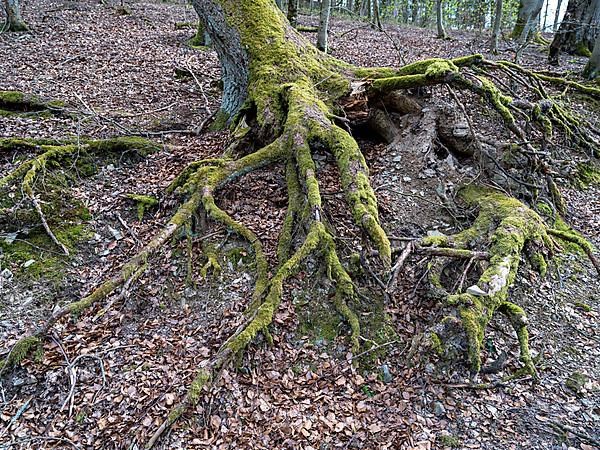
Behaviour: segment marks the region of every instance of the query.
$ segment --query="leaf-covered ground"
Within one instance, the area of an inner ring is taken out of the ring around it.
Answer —
[[[461,374],[444,371],[434,358],[421,353],[426,331],[439,317],[439,308],[423,295],[425,262],[415,259],[408,264],[397,292],[386,307],[398,336],[386,342],[387,357],[372,357],[369,367],[354,367],[343,337],[331,342],[297,330],[304,310],[319,310],[315,302],[327,296],[327,287],[314,283],[316,267],[309,264],[288,286],[275,322],[273,347],[261,342],[252,345],[238,368],[225,371],[211,394],[161,441],[162,448],[377,448],[592,449],[599,439],[600,283],[584,257],[568,254],[552,265],[546,280],[525,269],[513,295],[529,314],[533,352],[539,357],[540,384],[524,380],[484,390],[474,390]],[[50,244],[25,264],[16,265],[0,254],[0,332],[5,350],[57,305],[78,298],[110,274],[166,222],[177,200],[163,191],[188,162],[220,154],[230,140],[226,133],[179,133],[197,128],[219,105],[218,62],[214,53],[190,49],[186,43],[193,33],[195,14],[188,5],[173,3],[127,3],[130,14],[123,14],[115,2],[41,0],[21,2],[32,33],[0,36],[0,90],[17,89],[68,102],[73,115],[57,117],[0,117],[0,137],[100,137],[147,132],[165,149],[142,160],[125,158],[99,163],[96,175],[74,181],[69,191],[89,210],[88,233],[74,256],[62,265],[43,266],[54,250]],[[0,388],[0,448],[140,448],[184,392],[200,362],[208,358],[238,324],[252,291],[253,275],[250,250],[224,229],[212,227],[207,236],[195,235],[191,252],[184,237],[153,260],[151,269],[132,290],[103,313],[101,306],[84,314],[79,321],[61,322],[46,345],[41,361],[27,360],[21,367],[2,373]],[[431,230],[452,231],[435,192],[440,183],[457,182],[474,168],[467,163],[414,153],[411,148],[389,148],[364,136],[360,140],[370,163],[373,184],[379,196],[384,224],[391,237],[417,237]],[[486,51],[487,36],[455,32],[451,41],[438,40],[430,30],[386,26],[387,36],[355,21],[333,21],[331,47],[335,56],[363,65],[396,65],[426,57],[446,57]],[[262,237],[272,259],[286,206],[285,181],[275,167],[246,176],[219,194],[220,205]],[[572,225],[600,246],[600,190],[594,186],[582,191],[564,186]],[[317,155],[325,200],[338,215],[328,218],[336,225],[340,243],[352,250],[361,238],[344,211],[344,199],[326,155]],[[487,352],[508,352],[507,371],[516,368],[518,349],[511,331],[499,321],[490,328]],[[202,277],[198,269],[205,263],[201,245],[207,239],[219,246],[223,271]],[[127,194],[153,195],[161,200],[157,208],[147,211],[142,221]],[[0,153],[0,177],[9,172],[26,154]],[[542,48],[528,48],[521,62],[544,69]],[[565,68],[580,70],[584,60],[565,58]],[[511,59],[510,43],[504,43],[500,57]],[[497,381],[502,373],[482,376],[483,381]],[[190,278],[186,268],[190,253],[194,268]],[[315,17],[301,17],[304,23],[315,23]],[[578,389],[568,379],[583,379]]]

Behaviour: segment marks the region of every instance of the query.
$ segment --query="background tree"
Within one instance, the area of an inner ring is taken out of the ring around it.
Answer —
[[[437,0],[436,3],[436,15],[437,33],[437,37],[442,39],[446,39],[447,35],[444,26],[443,19],[443,0]]]
[[[299,0],[289,0],[288,3],[287,19],[291,26],[295,28],[297,27],[298,16]]]
[[[596,37],[600,31],[600,0],[569,0],[564,18],[551,44],[549,54],[549,63],[553,65],[558,65],[560,53],[565,52],[582,56],[590,56],[593,48]]]
[[[515,39],[519,39],[526,41],[533,32],[535,31],[539,24],[539,17],[543,6],[544,0],[520,0],[518,13],[516,22],[511,36]]]
[[[591,80],[599,77],[600,75],[600,33],[596,39],[593,51],[591,56],[584,70],[583,75],[586,78]]]
[[[23,20],[20,13],[19,2],[18,0],[3,0],[2,4],[4,8],[6,15],[6,20],[5,31],[12,31],[16,32],[23,31],[27,31],[28,29],[27,25]]]
[[[496,0],[495,7],[494,20],[492,33],[491,46],[491,51],[497,54],[499,37],[501,32],[503,2],[504,0]]]
[[[318,32],[317,43],[317,48],[322,51],[326,53],[328,50],[328,33],[329,23],[331,8],[331,0],[322,0],[321,3],[320,16]]]

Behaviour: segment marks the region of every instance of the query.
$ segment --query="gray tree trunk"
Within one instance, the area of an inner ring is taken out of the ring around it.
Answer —
[[[382,31],[383,29],[381,22],[379,4],[379,0],[373,0],[373,12],[376,26],[379,31]]]
[[[6,31],[26,31],[29,29],[24,22],[21,17],[19,5],[18,0],[3,0],[3,5],[7,15]]]
[[[436,11],[437,33],[437,37],[441,39],[446,39],[447,37],[443,22],[443,0],[437,0],[436,5]]]
[[[600,77],[600,33],[596,39],[593,51],[591,56],[584,70],[583,75],[586,78],[591,80]]]
[[[562,0],[558,0],[556,8],[553,26],[553,31],[555,32],[558,30],[559,26],[560,12],[562,4]]]
[[[299,0],[289,0],[288,5],[287,18],[291,26],[295,28],[297,27],[297,20],[298,12]]]
[[[491,45],[491,51],[496,54],[498,50],[498,43],[501,30],[502,15],[503,5],[503,0],[496,0],[495,9],[494,21],[493,25]]]
[[[331,0],[322,0],[321,3],[320,17],[318,33],[317,44],[317,48],[323,52],[327,52],[328,48],[328,30],[330,14],[331,6]]]
[[[530,34],[538,28],[539,24],[539,17],[543,6],[544,0],[520,0],[518,15],[516,23],[511,36],[515,39],[521,39],[525,41],[529,38]]]
[[[600,0],[569,0],[565,16],[551,44],[549,54],[549,64],[558,65],[560,53],[565,52],[582,56],[590,56],[597,36],[600,25]]]
[[[203,25],[206,32],[210,35],[213,47],[220,59],[222,71],[223,91],[221,107],[221,111],[228,116],[232,116],[240,110],[248,95],[249,75],[249,55],[244,47],[238,30],[230,25],[222,8],[216,2],[203,0],[192,0],[193,5]]]

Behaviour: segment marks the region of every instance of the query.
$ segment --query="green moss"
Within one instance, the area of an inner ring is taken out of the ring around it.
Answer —
[[[460,448],[462,444],[460,439],[458,437],[451,435],[443,435],[439,437],[440,444],[445,447],[456,448]]]
[[[130,151],[134,151],[143,156],[145,156],[162,150],[162,146],[159,144],[147,139],[135,136],[124,136],[102,140],[95,140],[86,142],[92,151],[95,151],[101,153],[122,153]]]
[[[568,388],[578,395],[581,394],[585,384],[589,381],[589,377],[581,372],[575,371],[570,375],[565,382],[566,387]]]
[[[575,53],[576,55],[588,58],[591,57],[592,53],[587,44],[583,42],[579,42],[576,47]]]
[[[13,367],[20,364],[25,358],[42,344],[41,340],[35,336],[29,336],[18,341],[12,348],[7,358],[1,361],[0,362],[0,372],[4,371],[5,369]]]
[[[576,181],[581,189],[587,188],[591,185],[600,185],[600,167],[592,163],[580,163],[577,167]]]
[[[592,310],[591,306],[585,303],[581,302],[576,302],[575,301],[574,306],[581,309],[585,312],[591,312]]]
[[[192,405],[196,405],[200,398],[202,390],[211,380],[212,376],[210,372],[204,369],[200,369],[197,373],[188,391],[189,398]]]
[[[435,333],[431,332],[429,336],[431,348],[436,354],[440,356],[444,354],[445,350],[443,343],[439,336]]]
[[[592,252],[594,251],[592,244],[579,233],[575,230],[561,217],[557,215],[553,227],[550,231],[555,237],[559,239],[559,242],[564,252],[575,254],[580,254],[587,251]]]
[[[459,191],[460,197],[468,204],[479,208],[478,217],[469,231],[460,233],[453,238],[469,247],[477,240],[490,234],[489,263],[476,284],[487,295],[477,296],[468,293],[449,296],[449,303],[458,305],[458,312],[468,339],[468,357],[473,371],[479,371],[481,364],[480,357],[485,329],[496,311],[502,312],[508,317],[518,336],[521,352],[521,359],[530,373],[535,374],[535,369],[529,352],[525,313],[520,307],[507,301],[509,289],[515,279],[524,247],[527,242],[534,242],[538,245],[553,249],[553,244],[546,231],[547,229],[539,215],[519,201],[496,190],[469,185]],[[545,262],[538,261],[540,271],[546,271]]]
[[[158,205],[158,201],[155,197],[151,196],[136,194],[127,194],[126,197],[136,202],[137,206],[137,210],[138,220],[142,221],[146,210]]]

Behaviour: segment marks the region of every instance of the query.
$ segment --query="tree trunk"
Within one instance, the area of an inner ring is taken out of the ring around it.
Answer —
[[[3,0],[3,5],[7,15],[7,19],[6,31],[12,31],[16,32],[23,31],[27,31],[28,28],[23,20],[22,20],[20,12],[19,4],[18,0]]]
[[[520,0],[517,20],[514,28],[512,34],[513,39],[521,39],[525,42],[538,26],[539,17],[543,4],[544,0]]]
[[[291,26],[295,28],[297,27],[297,20],[298,12],[299,0],[289,0],[288,6],[287,17],[288,20]]]
[[[503,0],[496,0],[494,21],[492,33],[491,50],[493,53],[497,53],[498,49],[498,43],[501,30],[503,4]]]
[[[553,31],[555,32],[558,30],[559,26],[560,12],[562,4],[562,0],[558,0],[556,8],[553,26]]]
[[[561,52],[565,52],[582,56],[591,56],[591,51],[594,46],[595,39],[598,33],[598,27],[600,24],[600,0],[569,0],[565,16],[551,44],[548,59],[550,64],[555,65],[559,65],[559,57]]]
[[[584,70],[583,75],[586,78],[590,80],[600,77],[600,33],[596,39],[593,51],[591,56]]]
[[[437,33],[437,37],[441,39],[446,39],[447,37],[443,22],[443,0],[437,0],[436,5],[436,11]]]
[[[318,33],[317,44],[317,48],[323,52],[327,53],[328,49],[328,32],[329,22],[331,7],[331,0],[322,0],[321,3],[320,17]]]
[[[373,0],[373,13],[375,21],[375,25],[377,29],[377,30],[382,31],[383,29],[381,22],[380,11],[379,4],[379,0]]]

